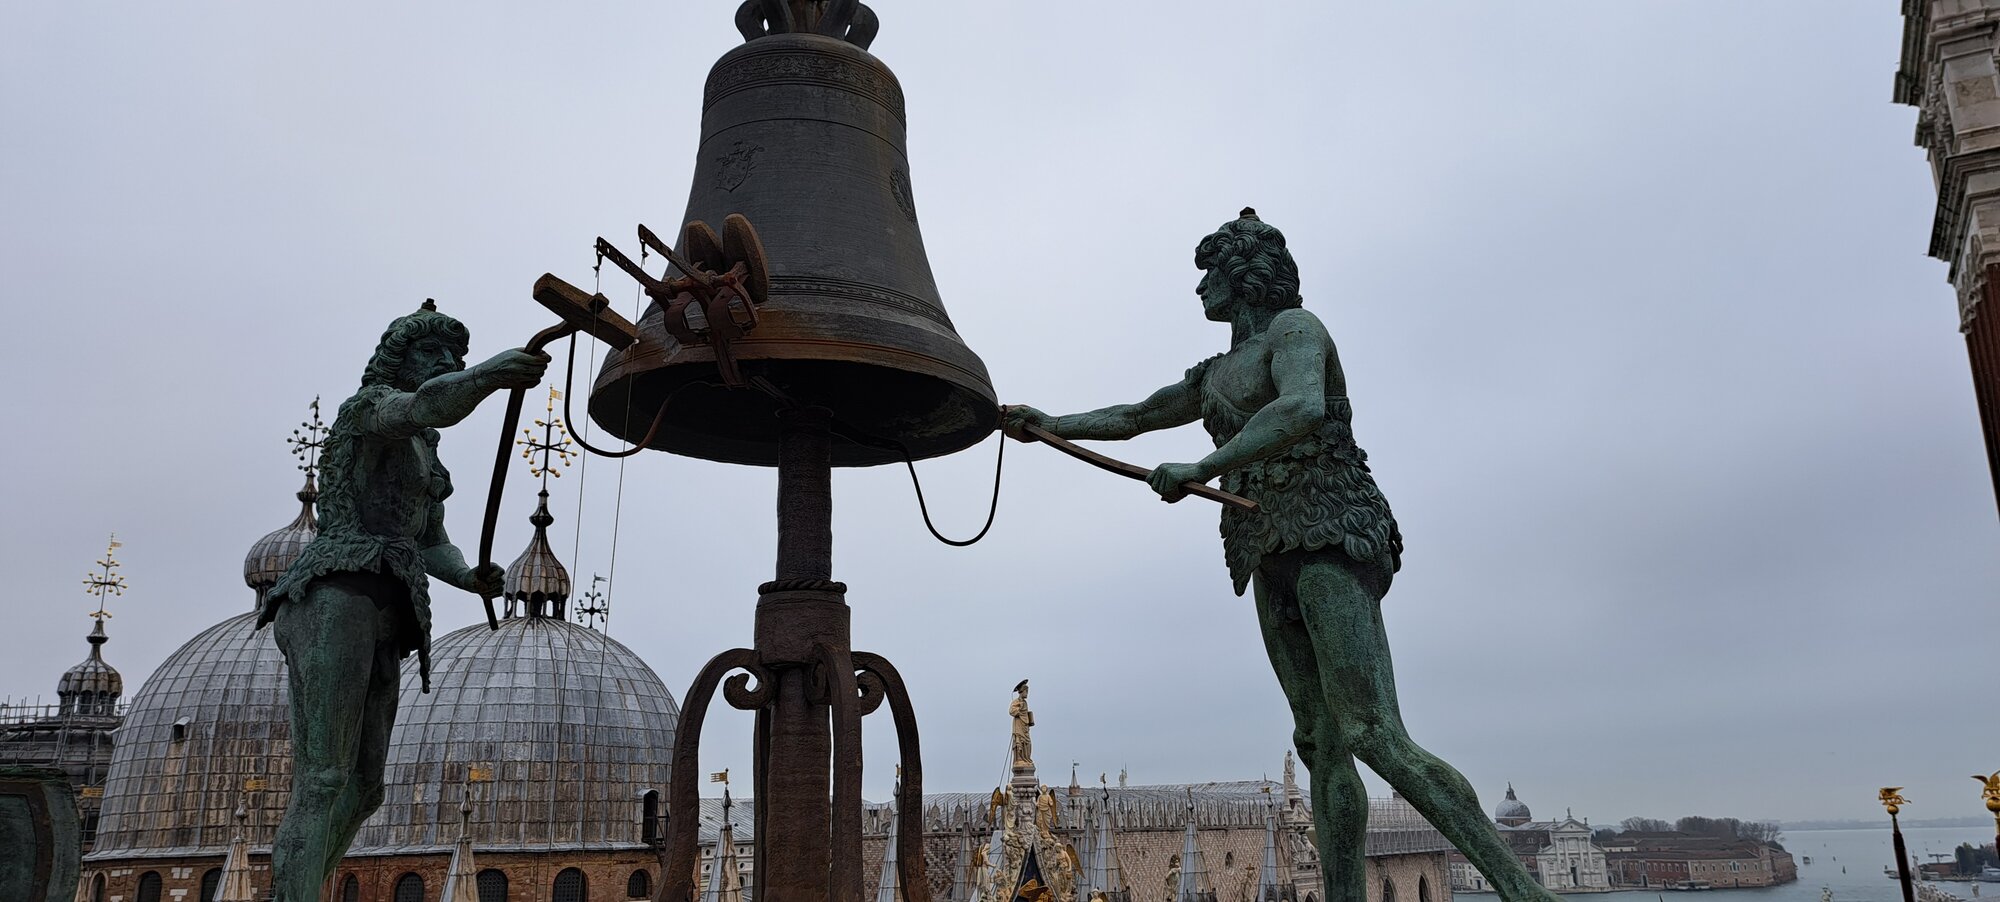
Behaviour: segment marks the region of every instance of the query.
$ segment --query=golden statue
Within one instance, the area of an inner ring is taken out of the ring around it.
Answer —
[[[1017,697],[1010,703],[1009,712],[1013,722],[1011,738],[1012,756],[1016,765],[1032,763],[1030,730],[1034,725],[1033,715],[1027,705],[1028,689],[1028,680],[1021,680],[1014,689]]]

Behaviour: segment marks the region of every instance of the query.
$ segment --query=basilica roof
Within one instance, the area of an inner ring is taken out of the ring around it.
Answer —
[[[435,639],[432,654],[432,692],[422,694],[413,666],[406,669],[397,723],[388,755],[385,803],[362,828],[349,853],[357,855],[449,850],[458,839],[460,802],[469,791],[472,802],[470,829],[479,850],[644,847],[642,813],[647,793],[658,792],[663,806],[679,706],[656,674],[627,647],[596,630],[550,617],[518,616],[501,621],[498,631],[478,622]]]
[[[169,656],[135,694],[119,731],[104,789],[103,807],[91,860],[142,854],[223,854],[230,839],[239,802],[247,811],[245,827],[255,841],[267,845],[285,804],[290,782],[288,703],[283,659],[268,631],[254,630],[255,614],[246,612],[207,628]]]

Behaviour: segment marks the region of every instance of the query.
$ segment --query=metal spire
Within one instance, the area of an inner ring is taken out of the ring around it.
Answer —
[[[511,618],[524,611],[530,617],[550,616],[560,620],[565,618],[565,606],[571,590],[570,577],[550,546],[546,530],[555,521],[548,509],[548,477],[561,475],[561,468],[568,466],[576,452],[569,450],[571,442],[563,422],[553,414],[553,403],[561,398],[561,391],[550,388],[547,418],[534,421],[543,434],[537,439],[533,429],[523,429],[526,438],[517,440],[533,474],[542,478],[538,507],[529,519],[535,530],[529,545],[506,570],[503,595],[508,601],[507,616]]]

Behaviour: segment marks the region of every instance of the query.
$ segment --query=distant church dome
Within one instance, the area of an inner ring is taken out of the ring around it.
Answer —
[[[318,493],[313,473],[309,469],[304,488],[296,494],[303,508],[291,523],[262,537],[253,544],[245,558],[243,568],[245,583],[255,591],[260,605],[266,591],[277,582],[317,534],[318,528],[314,508]]]
[[[1510,782],[1503,800],[1497,806],[1495,812],[1495,822],[1508,826],[1517,826],[1533,821],[1530,809],[1516,797],[1515,791]]]
[[[116,707],[123,690],[122,675],[102,658],[101,648],[108,640],[100,618],[87,638],[91,648],[88,658],[69,669],[60,677],[57,690],[61,713],[67,715],[110,716],[116,714]]]
[[[103,807],[91,860],[140,855],[223,854],[232,835],[236,806],[245,805],[252,841],[267,844],[288,796],[290,781],[288,698],[284,661],[268,631],[253,630],[255,614],[245,612],[206,629],[168,657],[136,693],[119,731],[104,789]]]
[[[406,668],[397,722],[389,750],[384,804],[359,832],[350,854],[449,851],[458,838],[459,806],[466,791],[471,793],[470,833],[479,850],[519,850],[644,848],[649,836],[641,814],[650,793],[656,806],[667,791],[679,706],[654,671],[624,645],[589,627],[533,614],[503,619],[497,631],[480,622],[435,639],[432,654],[432,693],[421,693],[414,667]]]

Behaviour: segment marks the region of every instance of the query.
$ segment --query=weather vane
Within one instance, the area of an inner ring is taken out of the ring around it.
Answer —
[[[577,623],[589,627],[595,619],[597,628],[602,629],[608,620],[608,600],[604,593],[597,589],[598,585],[606,582],[605,576],[593,574],[590,591],[585,592],[572,609]]]
[[[123,576],[116,572],[120,564],[115,559],[115,550],[123,546],[112,534],[105,556],[96,562],[99,572],[87,574],[83,581],[86,593],[98,596],[98,609],[89,616],[100,622],[112,616],[106,609],[107,596],[122,596],[123,591],[129,587]]]
[[[554,402],[562,398],[561,391],[550,387],[545,419],[536,419],[533,423],[543,431],[538,440],[533,428],[523,428],[524,438],[515,442],[523,448],[522,457],[529,462],[531,474],[541,477],[545,490],[548,476],[561,477],[560,468],[568,466],[577,452],[569,450],[572,443],[562,420],[553,414]]]
[[[292,446],[292,453],[301,460],[299,468],[310,477],[317,471],[317,457],[324,444],[329,431],[322,421],[320,411],[320,399],[317,395],[310,406],[311,418],[301,424],[285,442]]]

